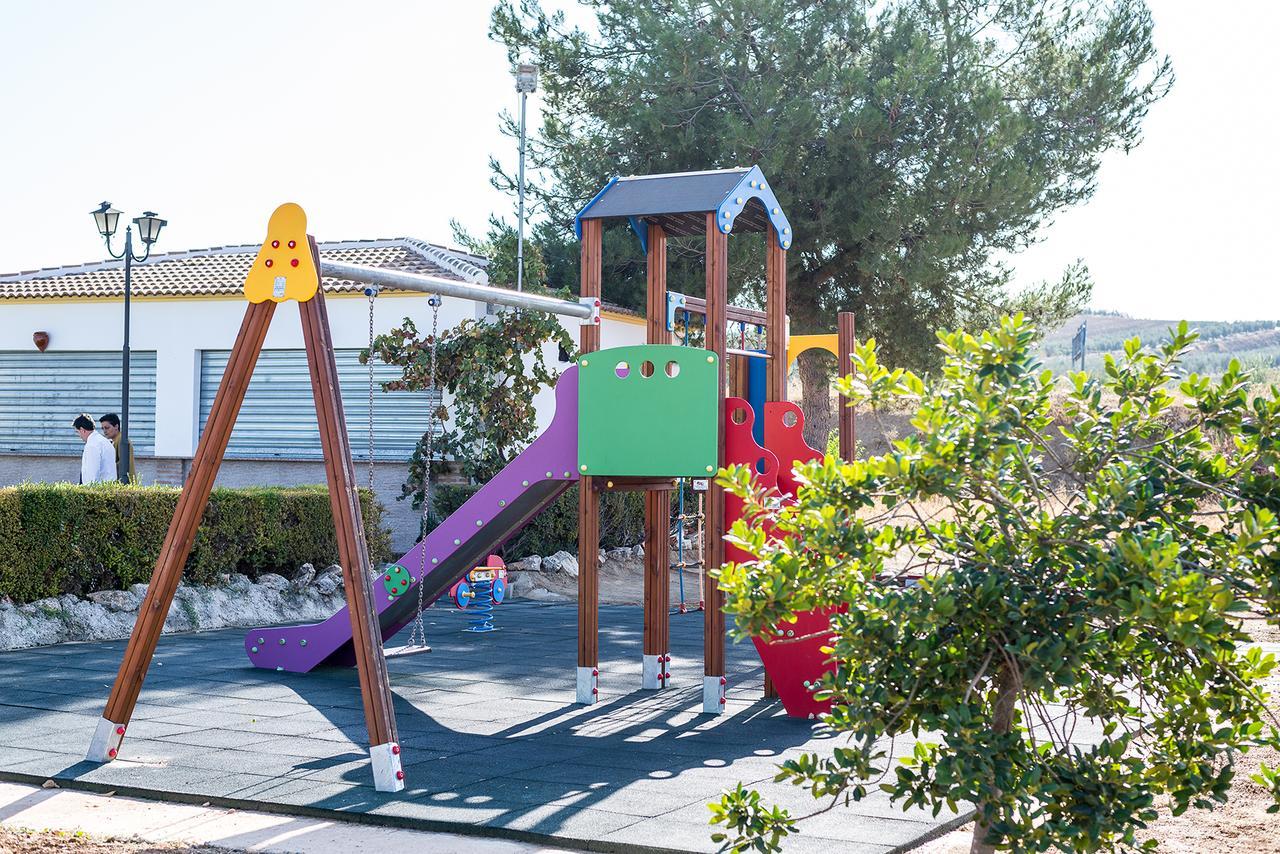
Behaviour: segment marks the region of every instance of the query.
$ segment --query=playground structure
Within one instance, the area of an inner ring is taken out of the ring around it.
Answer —
[[[705,480],[702,551],[706,568],[733,558],[723,536],[742,509],[713,479],[720,467],[749,464],[766,485],[795,495],[794,464],[821,457],[803,442],[801,409],[785,401],[787,368],[797,349],[789,350],[786,331],[786,251],[792,240],[790,226],[764,176],[754,168],[614,179],[580,212],[574,225],[581,240],[581,297],[573,301],[383,269],[320,261],[301,209],[289,203],[277,209],[245,285],[249,305],[88,758],[102,763],[117,756],[275,307],[292,298],[300,307],[348,605],[320,624],[257,628],[246,634],[245,649],[255,667],[303,673],[328,663],[357,666],[376,788],[396,792],[405,786],[383,643],[421,616],[421,607],[451,592],[499,546],[576,482],[579,489],[578,641],[575,697],[582,705],[599,702],[598,590],[599,498],[607,491],[643,491],[645,498],[642,688],[656,690],[669,686],[670,557],[671,491],[680,479]],[[580,321],[580,356],[557,381],[555,418],[538,438],[393,565],[374,576],[364,538],[349,442],[338,387],[320,275],[575,317]],[[600,350],[603,221],[627,218],[645,249],[647,261],[646,345]],[[784,632],[756,642],[766,666],[766,695],[777,693],[791,715],[818,712],[807,689],[826,666],[816,652],[821,643],[788,643]],[[728,235],[763,231],[766,242],[766,304],[763,312],[728,304]],[[713,577],[702,572],[704,639],[703,712],[723,713],[727,686],[723,597]],[[706,296],[700,299],[667,293],[667,238],[705,235]],[[672,344],[673,306],[704,318],[705,348]],[[728,348],[728,324],[751,324],[764,332],[761,350]],[[841,364],[848,362],[853,340],[853,315],[841,314],[836,339]],[[854,445],[852,410],[845,409],[839,419],[841,456],[851,459]],[[825,615],[797,615],[810,626]],[[805,346],[830,346],[826,337]]]

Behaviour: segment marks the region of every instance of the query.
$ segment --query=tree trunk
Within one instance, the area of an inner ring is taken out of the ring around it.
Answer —
[[[805,441],[816,450],[825,452],[829,436],[835,425],[835,416],[832,404],[833,358],[824,351],[808,351],[797,358],[802,387],[801,406],[805,419],[804,435]]]
[[[993,714],[992,731],[996,734],[1001,735],[1009,733],[1012,729],[1017,700],[1021,689],[1021,675],[1012,668],[1007,661],[1001,666],[997,679],[997,693]],[[970,850],[970,854],[993,854],[995,847],[986,840],[990,829],[984,818],[984,804],[979,804]],[[999,796],[998,789],[993,795]]]

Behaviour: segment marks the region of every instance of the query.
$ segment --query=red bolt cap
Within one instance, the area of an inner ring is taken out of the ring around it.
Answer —
[[[299,265],[299,259],[295,258],[291,260],[291,266],[296,267]]]
[[[400,746],[397,744],[393,744],[391,748],[392,755],[399,755],[401,751],[400,750]]]
[[[598,669],[593,669],[591,675],[594,677],[598,677],[599,673]]]
[[[600,306],[601,304],[601,300],[597,299],[593,302],[595,306]]]
[[[117,735],[124,735],[126,730],[124,726],[119,726],[115,729]]]
[[[592,694],[594,695],[598,695],[598,688],[593,688],[592,690]]]
[[[277,240],[273,240],[271,243],[272,248],[278,248],[280,244],[281,243]]]
[[[727,683],[727,678],[722,676],[719,681],[721,685],[726,685]]]
[[[393,577],[389,574],[384,576],[384,580],[387,581],[391,581]]]
[[[107,755],[111,758],[115,758],[117,755],[117,748],[110,748]]]
[[[274,263],[272,259],[266,259],[265,264],[265,266],[269,268],[273,266],[273,262]]]
[[[288,248],[294,248],[296,245],[296,241],[292,240],[291,239],[288,243]]]
[[[720,696],[719,702],[722,706],[726,704],[726,698],[722,696],[721,698]]]
[[[396,773],[396,779],[402,781],[405,777],[404,771],[399,769]]]

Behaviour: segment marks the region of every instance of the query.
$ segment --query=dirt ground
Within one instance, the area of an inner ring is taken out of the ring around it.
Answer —
[[[1139,835],[1139,840],[1157,839],[1160,851],[1169,854],[1260,854],[1280,851],[1280,816],[1265,812],[1272,801],[1266,790],[1248,778],[1257,772],[1260,761],[1274,767],[1280,763],[1280,753],[1273,749],[1252,750],[1241,758],[1227,804],[1215,810],[1190,809],[1180,816],[1172,816],[1167,806],[1161,809],[1161,815],[1148,830]],[[968,852],[973,829],[971,824],[913,850],[913,854],[964,854]],[[1245,628],[1258,643],[1280,643],[1280,627],[1269,625],[1260,619],[1249,619]],[[1270,708],[1280,716],[1280,674],[1266,681],[1265,688],[1270,694]]]
[[[118,840],[107,837],[95,837],[80,833],[71,834],[58,832],[17,830],[0,826],[0,854],[249,854],[241,849],[231,849],[205,846],[169,845],[127,840]]]

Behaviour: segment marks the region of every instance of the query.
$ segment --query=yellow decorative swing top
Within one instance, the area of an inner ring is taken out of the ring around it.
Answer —
[[[307,223],[306,214],[300,206],[294,203],[286,203],[279,206],[270,217],[267,236],[245,280],[244,294],[252,304],[270,300],[278,303],[291,299],[304,302],[312,298],[319,288],[319,273],[312,254],[306,231]]]

